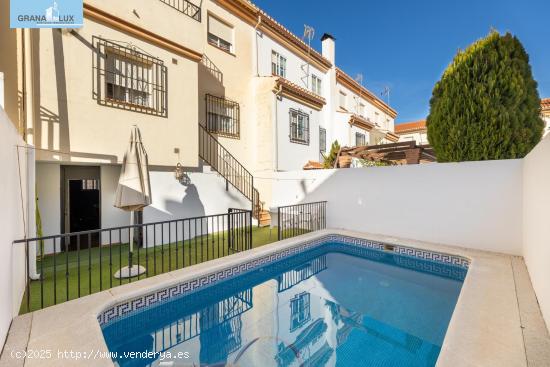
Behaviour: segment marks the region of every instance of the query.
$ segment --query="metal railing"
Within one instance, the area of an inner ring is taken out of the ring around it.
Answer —
[[[240,138],[240,108],[238,103],[229,99],[208,94],[205,95],[206,115],[206,127],[208,132],[221,136],[233,138]]]
[[[159,0],[162,2],[175,9],[197,21],[201,23],[201,7],[192,3],[187,0]]]
[[[326,201],[320,201],[318,202],[304,203],[300,204],[278,207],[277,211],[278,235],[278,241],[314,231],[320,230],[326,228]]]
[[[26,270],[26,295],[20,311],[24,313],[78,298],[120,285],[232,254],[252,248],[252,216],[250,210],[236,209],[229,209],[228,213],[189,218],[61,234],[14,241],[14,245],[24,244],[25,248]],[[118,271],[129,264],[144,267],[143,273],[139,274],[135,269],[130,278],[115,277]],[[33,281],[31,271],[31,251],[36,251],[36,272],[40,274],[37,279]],[[134,231],[133,251],[129,250],[130,231]]]
[[[243,194],[246,198],[252,202],[252,214],[254,218],[258,218],[261,208],[260,203],[259,192],[254,186],[254,179],[252,174],[228,151],[223,147],[213,135],[206,130],[204,126],[199,125],[199,157],[212,167],[217,172],[226,179],[226,182],[230,184]]]

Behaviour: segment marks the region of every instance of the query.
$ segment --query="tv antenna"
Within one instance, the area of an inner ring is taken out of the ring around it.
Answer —
[[[308,52],[307,63],[303,64],[301,68],[305,75],[301,78],[306,88],[309,89],[310,64],[311,46],[311,42],[313,38],[315,33],[315,29],[311,26],[304,24],[304,30],[302,39],[308,46]]]
[[[391,90],[389,86],[385,86],[382,92],[381,91],[381,96],[386,96],[387,100],[388,107],[390,104],[390,92]]]

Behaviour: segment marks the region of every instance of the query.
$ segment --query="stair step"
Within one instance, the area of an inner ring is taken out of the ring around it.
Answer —
[[[269,226],[271,223],[271,217],[270,212],[266,210],[262,210],[259,214],[259,221],[258,225],[261,227]]]

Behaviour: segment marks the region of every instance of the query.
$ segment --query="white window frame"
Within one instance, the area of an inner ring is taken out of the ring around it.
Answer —
[[[344,91],[340,90],[339,93],[339,107],[340,107],[346,110],[347,99],[347,95]]]
[[[316,94],[320,96],[322,95],[322,79],[316,75],[312,73],[311,78],[311,91]]]
[[[281,77],[286,78],[286,65],[287,59],[276,51],[272,49],[271,58],[271,69],[272,75],[280,76]]]

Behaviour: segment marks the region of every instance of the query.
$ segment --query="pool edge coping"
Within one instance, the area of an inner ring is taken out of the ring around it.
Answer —
[[[479,266],[486,266],[485,262],[508,260],[513,256],[509,255],[469,249],[464,247],[451,246],[388,236],[337,229],[327,229],[266,245],[251,250],[246,253],[237,253],[224,258],[214,260],[142,280],[138,282],[121,286],[42,310],[33,312],[33,324],[29,333],[28,348],[47,347],[58,347],[62,345],[68,349],[76,345],[80,347],[82,343],[76,344],[73,337],[78,331],[87,330],[84,334],[90,337],[86,347],[90,350],[94,349],[103,352],[108,352],[97,317],[104,310],[126,300],[172,286],[227,267],[232,263],[237,264],[272,253],[274,249],[285,249],[307,241],[314,240],[331,234],[347,236],[412,248],[459,256],[469,260],[469,269],[451,319],[438,361],[437,366],[451,366],[459,361],[465,366],[476,366],[480,365],[466,353],[462,354],[460,344],[456,345],[456,332],[467,328],[463,316],[457,317],[457,309],[470,299],[465,299],[465,290],[473,286],[472,279],[477,272]],[[25,365],[53,366],[57,363],[55,359],[45,361],[27,359]],[[48,328],[47,325],[53,325],[52,320],[61,314],[65,316],[62,323],[64,327]],[[91,361],[90,366],[113,366],[113,361],[102,359]],[[510,358],[507,365],[516,366],[518,358]],[[72,365],[70,361],[65,360],[64,365]],[[519,354],[516,350],[509,354]],[[521,342],[522,351],[524,346]],[[83,308],[79,309],[80,304]],[[79,327],[75,328],[76,323]]]

